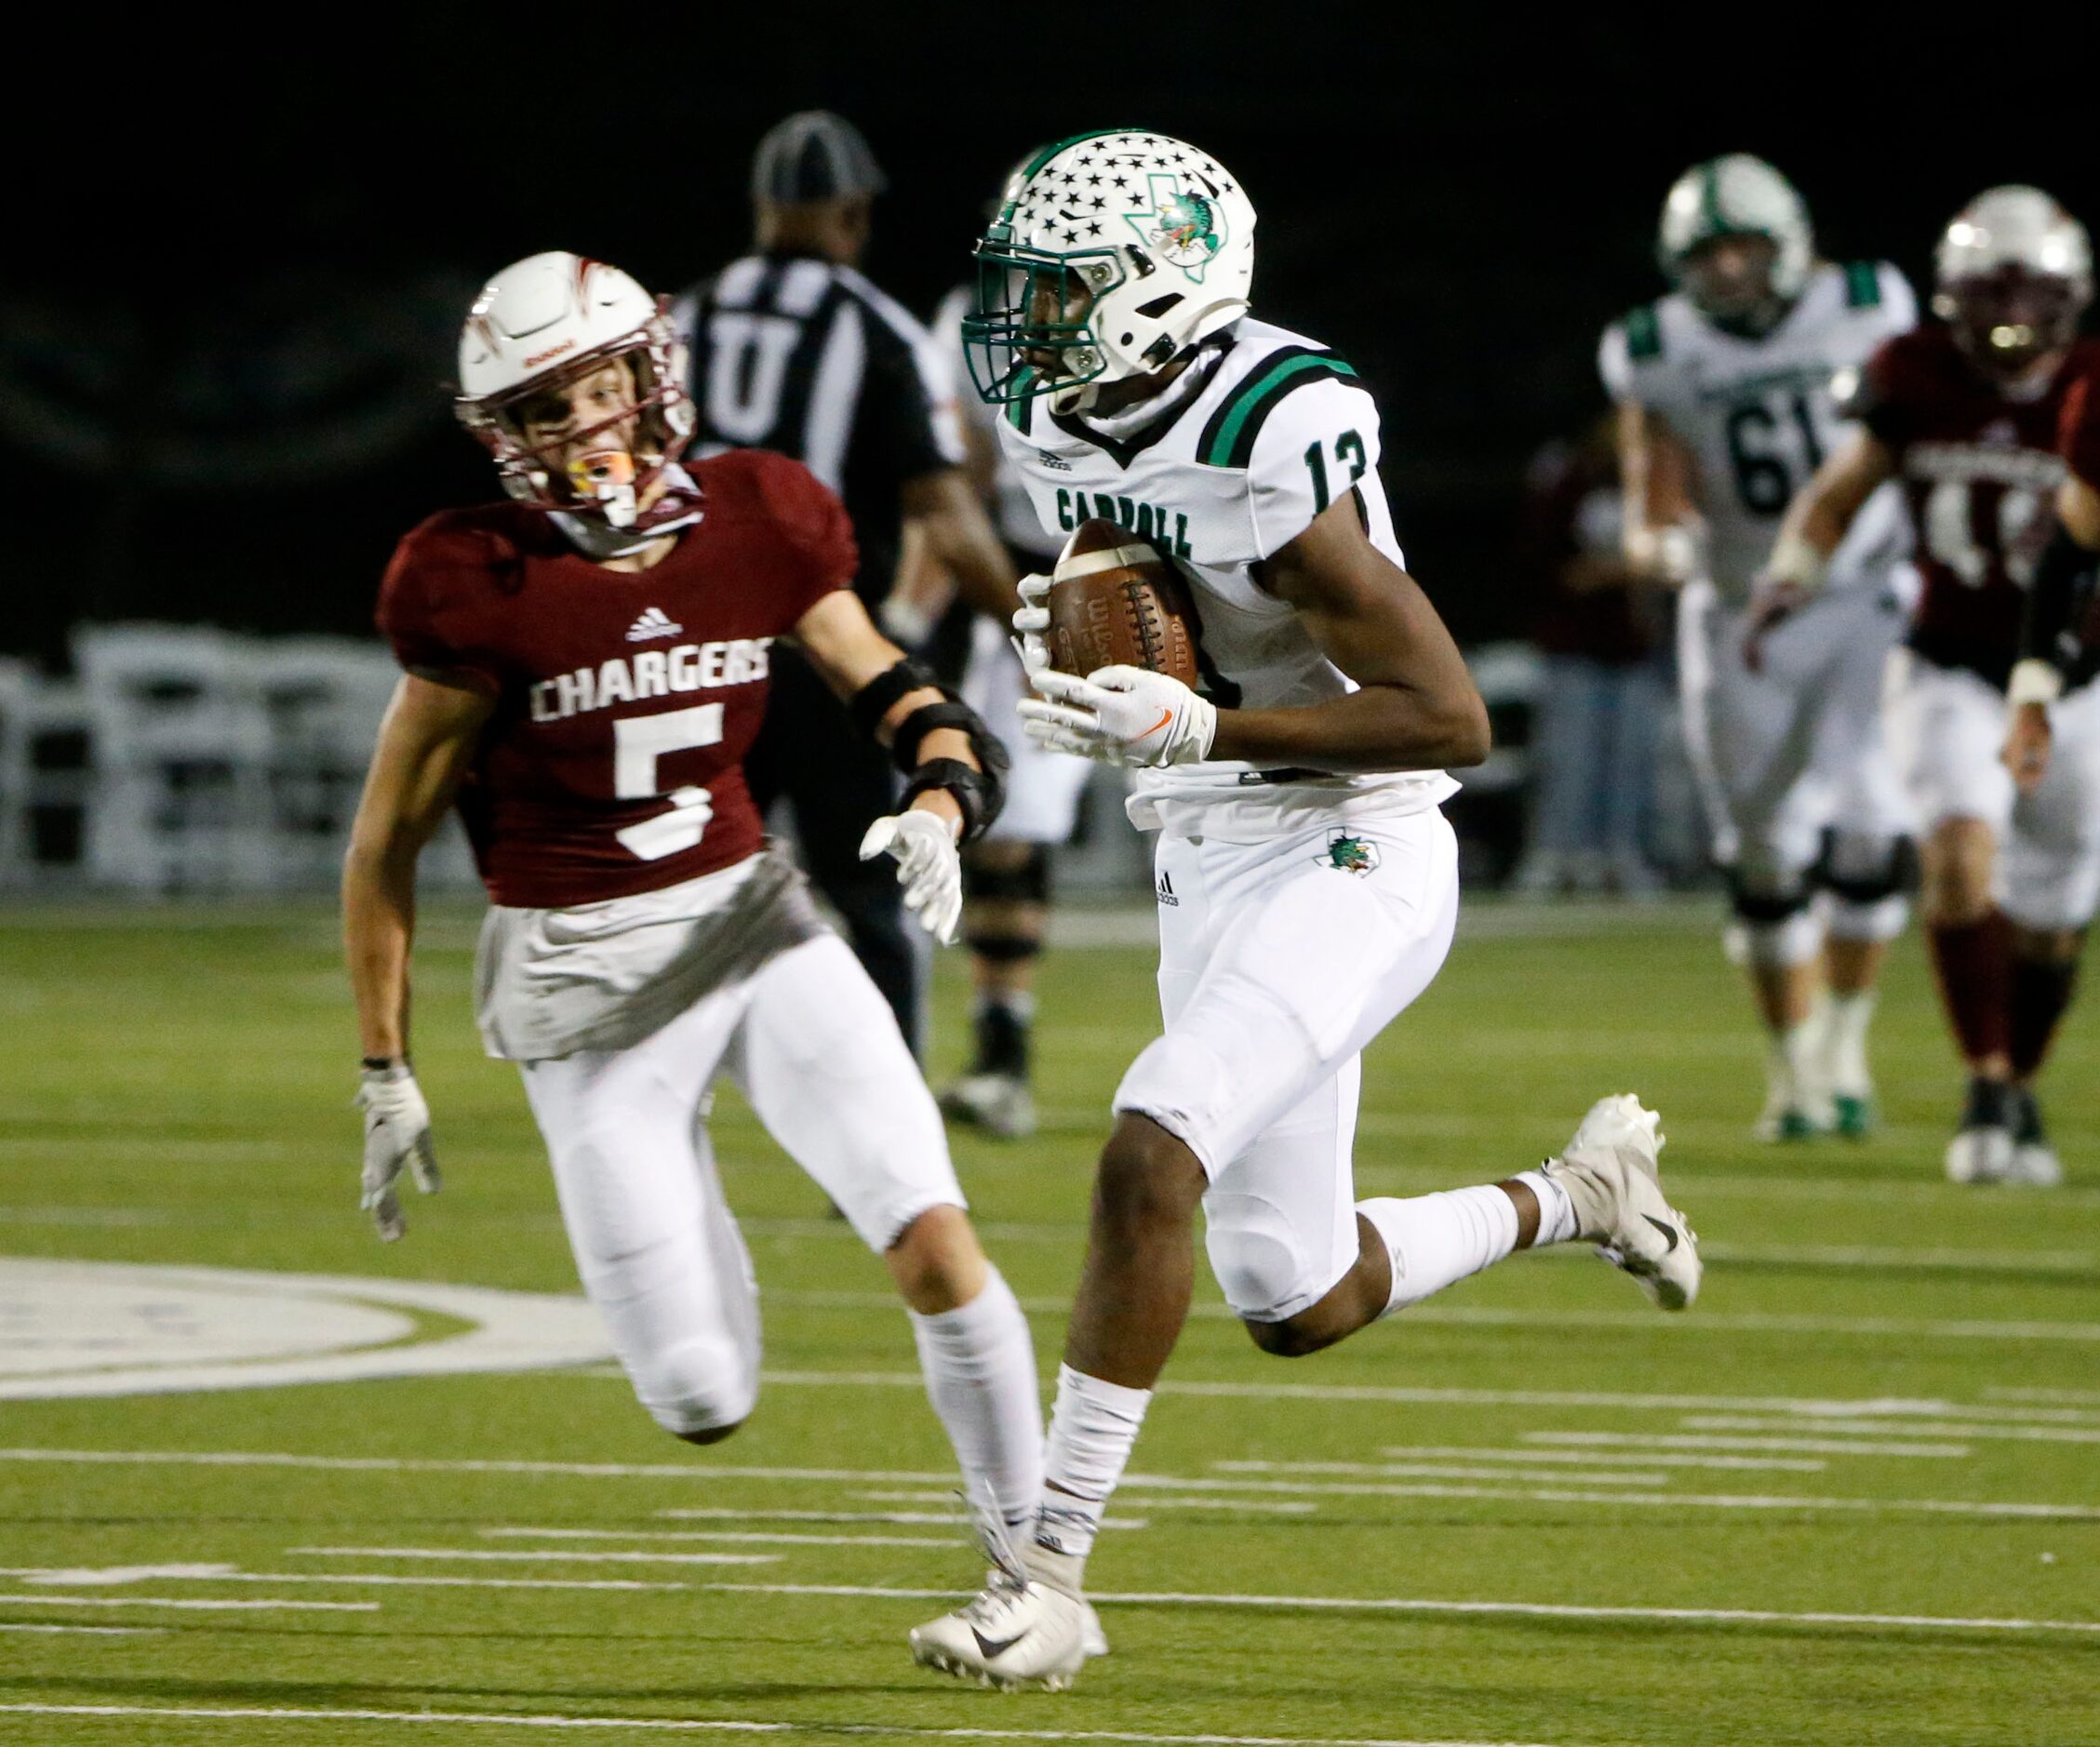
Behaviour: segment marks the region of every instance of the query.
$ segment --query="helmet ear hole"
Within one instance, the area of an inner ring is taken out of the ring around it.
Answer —
[[[1157,320],[1184,300],[1183,293],[1170,292],[1139,307],[1136,313],[1149,319]]]

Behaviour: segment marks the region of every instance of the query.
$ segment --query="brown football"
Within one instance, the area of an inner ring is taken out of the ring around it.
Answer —
[[[1195,619],[1184,582],[1149,542],[1105,519],[1090,519],[1076,528],[1058,558],[1047,600],[1051,620],[1046,638],[1053,668],[1081,677],[1107,665],[1130,665],[1164,673],[1195,687],[1198,680]]]

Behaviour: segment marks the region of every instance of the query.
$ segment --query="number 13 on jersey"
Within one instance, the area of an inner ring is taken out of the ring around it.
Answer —
[[[668,793],[671,809],[617,831],[616,839],[637,858],[651,861],[699,845],[714,809],[709,790],[689,785],[666,792],[658,784],[657,761],[665,753],[719,743],[723,737],[724,706],[718,702],[679,710],[616,719],[613,724],[615,747],[614,794],[624,801]]]

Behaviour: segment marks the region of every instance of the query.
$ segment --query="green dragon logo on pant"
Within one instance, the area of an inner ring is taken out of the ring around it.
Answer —
[[[1331,833],[1325,851],[1314,859],[1318,865],[1358,875],[1366,875],[1381,865],[1377,846],[1362,838],[1338,831]]]

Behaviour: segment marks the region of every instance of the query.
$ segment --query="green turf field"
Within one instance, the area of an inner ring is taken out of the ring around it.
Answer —
[[[1760,1081],[1744,1005],[1702,916],[1478,911],[1440,982],[1373,1050],[1358,1161],[1366,1192],[1409,1194],[1505,1175],[1553,1149],[1597,1094],[1636,1088],[1665,1112],[1669,1182],[1706,1243],[1706,1292],[1689,1316],[1665,1320],[1623,1278],[1582,1253],[1520,1258],[1323,1356],[1287,1364],[1257,1354],[1206,1286],[1091,1572],[1116,1652],[1062,1697],[957,1688],[910,1665],[903,1634],[979,1574],[950,1514],[947,1457],[882,1273],[728,1098],[717,1140],[765,1287],[769,1383],[745,1432],[704,1452],[661,1434],[605,1367],[68,1399],[21,1397],[172,1349],[209,1360],[221,1329],[167,1276],[46,1267],[50,1259],[362,1277],[331,1290],[338,1345],[410,1354],[472,1334],[473,1304],[382,1282],[574,1291],[552,1194],[513,1072],[479,1058],[467,1011],[471,916],[436,914],[419,961],[418,1052],[449,1186],[383,1248],[355,1212],[354,1040],[324,912],[0,914],[0,1742],[329,1743],[635,1740],[771,1733],[821,1740],[2100,1743],[2100,1060],[2092,1008],[2075,1016],[2048,1085],[2069,1183],[2054,1194],[1947,1187],[1937,1162],[1958,1088],[1914,940],[1901,947],[1877,1041],[1889,1127],[1873,1142],[1771,1152],[1747,1141]],[[1068,950],[1048,967],[1040,1036],[1047,1130],[1030,1145],[956,1144],[988,1245],[1031,1309],[1046,1374],[1054,1364],[1108,1092],[1152,1024],[1147,952]],[[938,1066],[961,1049],[961,964],[941,967]],[[289,1354],[312,1345],[296,1289],[264,1328]]]

